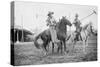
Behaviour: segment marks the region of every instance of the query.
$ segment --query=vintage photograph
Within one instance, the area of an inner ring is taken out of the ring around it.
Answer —
[[[10,38],[11,46],[11,65],[17,66],[24,65],[37,65],[44,64],[63,63],[80,62],[97,61],[97,43],[98,33],[97,20],[98,15],[97,6],[85,5],[64,4],[49,3],[35,2],[28,2],[18,1],[14,1],[12,2],[11,3],[11,40]]]

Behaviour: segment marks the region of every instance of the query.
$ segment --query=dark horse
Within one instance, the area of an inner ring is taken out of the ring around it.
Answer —
[[[58,49],[62,47],[62,43],[64,46],[64,51],[66,51],[66,37],[67,37],[66,33],[67,29],[66,25],[72,26],[71,22],[67,19],[65,18],[67,17],[62,17],[61,21],[60,19],[56,26],[57,36],[58,40],[60,40],[60,42],[61,46],[59,47],[58,48]],[[46,48],[48,44],[49,46],[50,40],[51,42],[51,37],[49,29],[48,29],[46,30],[45,30],[37,36],[35,38],[34,43],[37,48],[40,48],[40,44],[36,41],[40,38],[41,38],[43,42],[42,44],[43,50],[44,48],[46,52],[48,52],[47,48]],[[52,41],[52,53],[54,50],[54,43]]]

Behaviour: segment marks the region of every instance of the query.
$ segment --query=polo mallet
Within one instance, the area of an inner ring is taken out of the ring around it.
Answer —
[[[93,12],[80,20],[81,21],[89,17],[94,14],[98,14],[97,13],[94,9]]]

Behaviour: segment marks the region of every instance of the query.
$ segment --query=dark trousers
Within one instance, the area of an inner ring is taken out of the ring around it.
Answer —
[[[77,38],[73,39],[78,41],[83,39],[82,38],[80,32],[76,32],[76,37]]]

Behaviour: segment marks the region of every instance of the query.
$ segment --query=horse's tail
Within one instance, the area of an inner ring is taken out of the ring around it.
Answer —
[[[41,36],[42,35],[37,35],[39,36],[36,36],[34,40],[34,44],[36,48],[40,49],[40,46],[38,42],[37,41]]]
[[[66,40],[67,41],[70,39],[71,35],[70,34]]]

